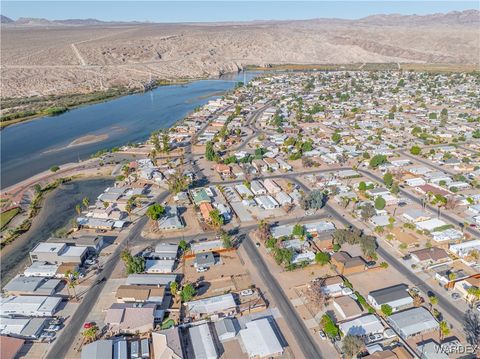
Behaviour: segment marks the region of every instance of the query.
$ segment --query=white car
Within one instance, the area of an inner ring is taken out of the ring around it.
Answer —
[[[206,267],[199,267],[195,269],[197,270],[196,271],[199,273],[205,272],[209,269]]]
[[[322,340],[326,340],[327,338],[324,332],[323,331],[319,331],[319,335]]]
[[[249,296],[253,295],[253,290],[251,289],[245,289],[247,290],[242,290],[240,293],[241,296]]]

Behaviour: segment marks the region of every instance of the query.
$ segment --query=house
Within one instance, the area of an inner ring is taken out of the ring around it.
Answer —
[[[384,327],[380,321],[374,314],[369,314],[350,320],[340,323],[339,324],[339,328],[343,335],[363,336],[367,336],[371,334],[379,334],[384,332]]]
[[[211,199],[204,188],[201,189],[193,193],[193,200],[194,204],[198,206],[199,205],[203,203],[211,203]]]
[[[449,246],[449,251],[459,257],[462,258],[468,257],[473,251],[480,252],[480,239],[476,239],[478,240],[472,240],[457,244],[453,244]]]
[[[432,237],[433,240],[437,242],[442,242],[455,241],[463,238],[464,237],[463,233],[453,228],[450,228],[444,229],[445,227],[430,233]]]
[[[435,218],[430,219],[425,221],[421,221],[416,223],[416,228],[420,230],[424,230],[430,232],[432,232],[439,228],[446,226],[445,222],[441,220],[436,218]]]
[[[127,277],[126,284],[129,285],[144,285],[165,286],[169,286],[171,282],[176,281],[178,275],[174,274],[132,274]]]
[[[390,194],[390,192],[388,189],[380,187],[378,187],[376,188],[367,190],[366,193],[369,195],[374,197],[386,195]]]
[[[254,196],[253,192],[245,185],[243,184],[239,184],[241,185],[236,185],[235,188],[236,190],[242,198],[253,198]]]
[[[376,227],[384,227],[390,224],[388,215],[377,215],[370,218],[370,222]]]
[[[215,359],[219,358],[217,351],[210,328],[209,323],[205,323],[199,325],[193,326],[188,329],[188,331],[195,358],[210,359]]]
[[[152,332],[152,339],[153,359],[182,359],[185,357],[183,353],[180,335],[178,327],[172,327],[172,328],[164,330],[157,332]]]
[[[469,288],[480,288],[480,275],[475,275],[455,282],[454,287],[454,289],[458,291],[466,301],[472,301],[476,299],[474,296],[468,293]]]
[[[198,253],[195,255],[194,266],[196,268],[208,268],[217,264],[217,261],[213,252],[204,252],[202,253]]]
[[[270,179],[265,179],[263,183],[264,183],[264,187],[265,187],[269,194],[274,195],[280,192],[281,192],[281,188],[274,180]]]
[[[30,266],[25,269],[24,274],[25,277],[35,277],[33,276],[41,277],[52,278],[56,276],[59,265],[55,264],[49,264],[45,262],[39,261],[34,261]]]
[[[408,286],[404,284],[401,284],[393,286],[369,292],[367,299],[370,303],[375,309],[380,310],[382,305],[389,305],[392,309],[393,313],[394,312],[413,306],[413,298],[409,295],[408,290]]]
[[[250,189],[253,194],[258,196],[259,195],[266,195],[267,193],[267,191],[261,182],[257,180],[253,180],[250,184]]]
[[[215,325],[215,330],[221,342],[222,341],[223,341],[234,338],[237,334],[239,330],[239,326],[238,322],[236,318],[225,318],[222,320],[216,321],[214,325]]]
[[[449,261],[451,260],[447,253],[444,249],[436,247],[431,247],[429,248],[425,248],[418,250],[410,252],[412,259],[418,263],[429,266],[439,263]]]
[[[243,346],[245,349],[249,358],[270,358],[282,355],[283,353],[283,348],[268,318],[263,318],[250,321],[245,324],[246,328],[239,331],[239,333]]]
[[[258,205],[258,206],[267,210],[272,209],[279,207],[279,204],[272,196],[268,195],[264,195],[266,196],[261,196],[255,197],[255,201]]]
[[[410,178],[405,180],[404,183],[408,186],[412,187],[416,187],[426,185],[427,182],[422,178],[416,177],[414,178]]]
[[[40,242],[30,253],[30,258],[32,262],[38,261],[45,262],[53,264],[70,263],[77,263],[81,264],[85,259],[87,255],[87,248],[83,247],[69,246],[65,243],[58,243]]]
[[[416,351],[421,354],[421,359],[448,359],[449,357],[448,352],[448,348],[443,347],[446,343],[441,345],[437,344],[434,340],[429,340],[425,342],[420,342],[416,347]],[[461,344],[459,343],[455,345],[455,349]],[[446,351],[442,351],[442,347],[444,350]]]
[[[59,288],[60,284],[60,280],[56,279],[51,279],[40,277],[35,277],[17,276],[11,280],[4,286],[3,291],[11,295],[17,296],[20,295],[36,295],[51,296],[55,294]]]
[[[277,239],[283,237],[288,237],[292,235],[292,230],[293,232],[294,225],[283,225],[279,226],[276,226],[271,228],[271,235],[275,238]]]
[[[105,318],[105,325],[106,323],[112,332],[125,334],[146,333],[154,329],[155,314],[157,305],[153,303],[147,303],[140,306],[136,303],[114,303],[107,311]]]
[[[332,297],[336,297],[349,294],[347,293],[352,291],[350,289],[344,286],[344,281],[341,276],[337,275],[323,279],[315,279],[318,280],[323,280],[322,284],[321,289],[325,296]]]
[[[167,243],[163,242],[158,244],[155,247],[155,251],[152,255],[157,259],[164,259],[175,260],[177,256],[179,245],[176,243]]]
[[[357,301],[349,296],[342,296],[334,298],[333,302],[333,306],[340,317],[339,320],[348,320],[353,319],[362,315],[363,311]]]
[[[5,359],[15,359],[19,353],[23,346],[26,340],[0,335],[0,358]]]
[[[407,222],[413,223],[430,220],[431,216],[429,214],[424,211],[416,209],[411,209],[407,210],[402,216]]]
[[[24,296],[13,296],[4,298],[0,298],[0,312],[2,315],[21,316],[50,317],[55,314],[62,300],[62,297],[44,296],[32,296],[26,295]]]
[[[157,221],[159,229],[164,231],[175,230],[179,230],[184,228],[185,226],[179,214],[177,206],[171,205],[165,207],[165,211],[163,215]]]
[[[223,164],[219,163],[214,166],[214,169],[220,174],[224,176],[230,176],[231,174],[231,167],[225,164]]]
[[[351,257],[349,253],[343,251],[339,251],[341,252],[334,253],[331,258],[331,263],[336,269],[340,274],[345,275],[357,273],[364,271],[366,264],[364,260],[360,256],[355,257]]]
[[[145,272],[148,273],[172,273],[174,268],[175,262],[175,260],[167,259],[147,259],[145,263]]]
[[[423,334],[429,333],[434,331],[438,331],[439,325],[435,318],[431,315],[429,311],[422,307],[416,307],[393,314],[387,318],[387,321],[394,330],[399,333],[402,338],[406,340],[412,337]]]
[[[276,201],[282,206],[288,205],[293,203],[293,199],[286,193],[282,191],[280,192],[278,192],[275,196]]]
[[[201,253],[216,251],[224,249],[223,241],[219,239],[217,240],[204,241],[193,243],[192,242],[191,249],[191,250],[194,254]]]
[[[144,285],[120,285],[116,292],[116,298],[118,303],[156,303],[161,304],[165,296],[165,287]]]
[[[48,325],[49,321],[47,318],[27,318],[23,317],[17,318],[2,317],[0,321],[0,334],[23,339],[32,340],[39,339],[41,335],[44,330]],[[3,359],[3,356],[0,357]]]
[[[233,296],[231,293],[221,295],[197,300],[185,303],[189,316],[197,318],[201,318],[205,316],[210,316],[215,314],[219,314],[230,315],[236,313],[237,305]]]
[[[201,213],[202,217],[205,222],[210,222],[211,220],[210,214],[214,209],[211,203],[206,202],[202,202],[199,206],[199,209]]]

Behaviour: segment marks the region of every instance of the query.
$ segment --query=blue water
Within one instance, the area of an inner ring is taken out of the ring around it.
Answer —
[[[244,80],[244,74],[239,74],[216,80],[203,80],[184,85],[163,86],[146,93],[135,94],[97,104],[81,107],[57,116],[43,118],[10,126],[1,131],[1,188],[5,188],[51,167],[88,158],[92,154],[103,149],[108,149],[130,143],[146,140],[153,130],[169,127],[184,117],[196,107],[202,105],[234,87],[236,82]],[[93,134],[108,134],[108,138],[103,141],[69,148],[64,148],[77,138]],[[247,81],[259,73],[249,72],[246,76]]]

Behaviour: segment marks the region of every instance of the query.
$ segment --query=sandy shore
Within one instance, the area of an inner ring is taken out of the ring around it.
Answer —
[[[45,151],[42,153],[48,153],[55,152],[74,147],[79,146],[95,143],[105,141],[110,136],[107,134],[101,134],[99,135],[87,135],[76,139],[67,145],[68,146],[60,147],[56,148]]]

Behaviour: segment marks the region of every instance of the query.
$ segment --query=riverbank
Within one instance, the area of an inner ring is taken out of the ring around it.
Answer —
[[[20,236],[14,241],[0,251],[1,269],[1,284],[2,286],[21,271],[29,263],[28,254],[37,244],[46,240],[54,233],[59,230],[68,226],[70,222],[76,215],[75,206],[81,203],[83,198],[87,196],[92,204],[97,196],[107,187],[112,185],[114,179],[101,177],[100,178],[82,179],[76,179],[68,183],[62,184],[47,194],[44,199],[42,207],[37,216],[32,222],[30,230]]]
[[[0,118],[0,130],[12,125],[33,120],[47,116],[56,116],[65,112],[87,105],[91,105],[115,99],[124,96],[144,92],[144,88],[129,88],[119,87],[101,91],[95,91],[90,93],[80,94],[64,95],[41,97],[15,98],[9,98],[2,100],[2,115]],[[204,78],[195,79],[190,79],[159,80],[148,86],[149,90],[164,86],[188,84],[189,82],[203,79]]]

